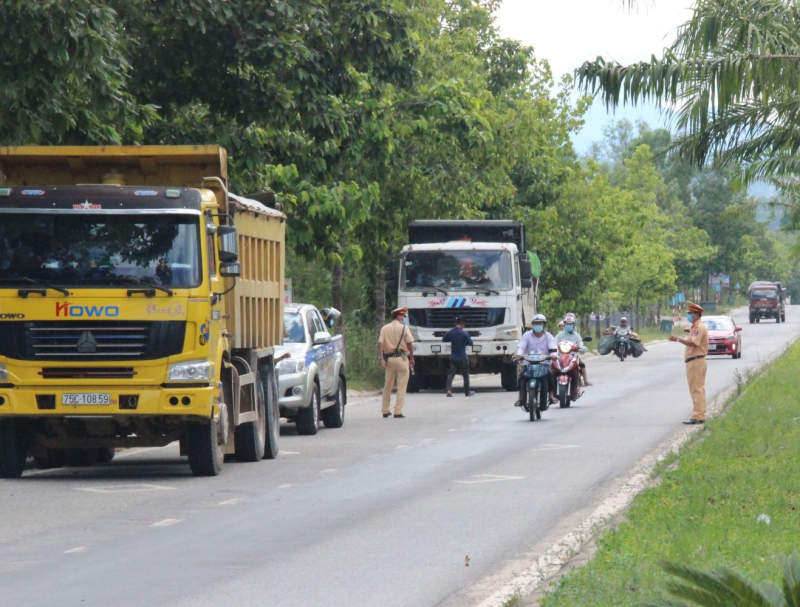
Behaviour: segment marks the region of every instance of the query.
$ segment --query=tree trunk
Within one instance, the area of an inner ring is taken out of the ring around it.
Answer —
[[[387,313],[386,306],[386,268],[382,265],[378,265],[375,274],[375,291],[376,313],[375,323],[378,333],[385,323]]]
[[[336,322],[337,329],[340,333],[344,334],[343,318],[346,312],[344,307],[343,296],[343,263],[336,263],[332,269],[332,305],[343,314]],[[343,256],[346,242],[344,234],[342,234],[339,239],[340,251]]]
[[[608,293],[606,295],[605,309],[606,311],[606,318],[605,323],[606,329],[610,328],[611,325],[610,320],[610,301]]]

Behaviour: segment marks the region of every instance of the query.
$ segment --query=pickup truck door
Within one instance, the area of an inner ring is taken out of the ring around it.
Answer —
[[[332,393],[334,386],[334,361],[335,361],[333,344],[328,343],[319,345],[312,345],[319,374],[320,386],[322,395],[328,395]],[[314,335],[321,332],[330,335],[326,328],[318,310],[311,310],[308,314],[308,324],[312,342],[313,343]]]

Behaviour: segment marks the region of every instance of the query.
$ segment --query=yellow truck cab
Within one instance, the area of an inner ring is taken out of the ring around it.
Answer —
[[[278,450],[279,410],[273,348],[282,342],[285,235],[285,216],[267,194],[254,201],[228,193],[226,150],[216,146],[123,146],[117,147],[0,147],[0,477],[20,477],[30,455],[43,468],[77,461],[86,465],[113,448],[163,446],[177,440],[195,475],[218,475],[226,454],[244,462],[276,457]]]

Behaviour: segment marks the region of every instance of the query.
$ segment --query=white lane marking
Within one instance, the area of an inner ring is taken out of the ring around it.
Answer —
[[[456,432],[459,430],[456,428],[452,428],[447,431],[449,432]]]
[[[287,489],[296,486],[296,484],[284,484],[277,487],[279,489]]]
[[[475,423],[479,421],[477,418],[475,419],[471,419],[469,423]]]
[[[70,554],[83,553],[88,552],[89,548],[84,546],[81,546],[70,549],[64,551],[64,554]]]
[[[164,519],[155,523],[151,524],[150,527],[166,527],[174,525],[185,521],[185,519],[175,519],[167,518],[169,519]]]
[[[331,473],[336,472],[340,469],[336,468],[330,468],[328,469],[323,470],[319,473]]]
[[[409,449],[412,448],[408,445],[399,445],[395,447],[395,448],[396,451]]]
[[[113,485],[99,487],[83,487],[75,488],[75,490],[97,493],[125,493],[134,492],[157,491],[168,491],[175,490],[177,488],[163,485],[140,483],[135,484]]]
[[[281,455],[296,455],[300,454],[300,452],[292,451],[279,450],[278,454]]]
[[[226,500],[218,503],[217,505],[224,506],[231,505],[235,505],[240,503],[245,500],[242,499],[244,498],[231,498],[233,499]]]
[[[550,451],[555,450],[580,448],[580,446],[574,445],[545,444],[541,447],[532,449],[529,451],[535,452]]]
[[[483,474],[479,475],[475,475],[472,480],[458,480],[453,482],[463,484],[474,484],[496,482],[515,480],[523,480],[525,477],[515,476],[494,475],[488,474]]]

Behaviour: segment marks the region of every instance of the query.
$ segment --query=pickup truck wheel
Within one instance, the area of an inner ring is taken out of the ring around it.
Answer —
[[[264,398],[266,431],[265,434],[265,440],[264,459],[274,459],[278,456],[279,449],[278,445],[280,433],[280,414],[277,382],[273,363],[270,362],[260,366],[259,371]]]
[[[315,383],[312,391],[310,404],[306,407],[298,410],[296,418],[296,426],[299,435],[314,435],[318,433],[320,414],[320,387]]]
[[[346,380],[344,375],[340,375],[339,379],[336,400],[334,405],[326,408],[321,411],[322,420],[327,428],[341,428],[344,422],[346,399]]]
[[[242,462],[254,462],[259,461],[264,458],[266,430],[266,421],[264,399],[256,397],[256,404],[257,420],[241,424],[235,429],[234,438],[235,453],[237,461]]]
[[[221,470],[224,460],[225,445],[220,442],[219,422],[213,419],[208,423],[191,423],[187,425],[187,437],[188,457],[191,470],[195,476],[217,476]],[[227,413],[227,406],[220,405],[220,418]]]
[[[23,435],[22,430],[16,420],[2,420],[0,423],[0,478],[19,478],[23,473],[27,459],[28,447],[27,437]]]

